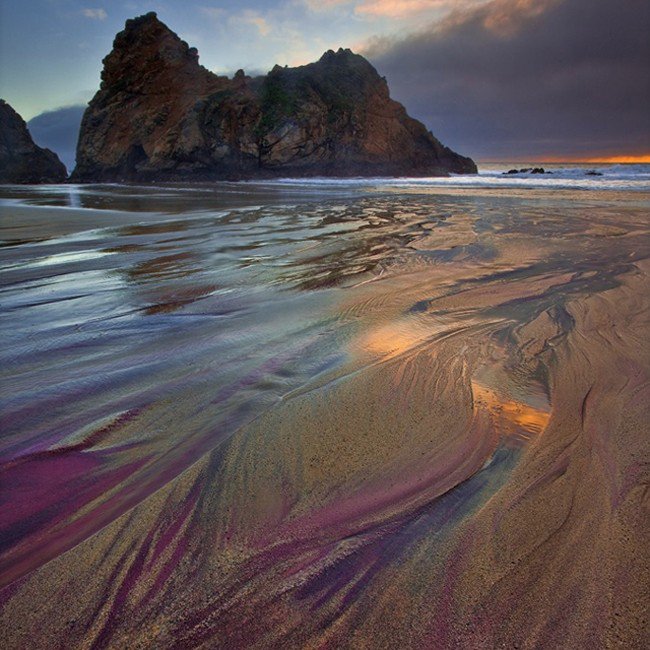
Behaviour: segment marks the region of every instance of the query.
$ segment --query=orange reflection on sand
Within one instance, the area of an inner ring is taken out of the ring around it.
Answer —
[[[472,380],[472,388],[475,405],[479,405],[484,408],[499,419],[504,419],[519,429],[523,429],[532,433],[541,433],[547,425],[550,417],[550,413],[533,407],[527,404],[513,400],[504,400],[494,391]]]
[[[362,350],[382,357],[387,356],[392,357],[400,354],[412,348],[422,342],[427,336],[432,334],[431,330],[426,332],[420,331],[416,328],[407,326],[399,327],[394,324],[390,324],[383,327],[377,328],[367,333],[360,341],[360,346]]]

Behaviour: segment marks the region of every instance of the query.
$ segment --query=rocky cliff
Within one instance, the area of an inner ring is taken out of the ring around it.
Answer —
[[[0,183],[56,183],[63,182],[67,176],[66,168],[54,152],[37,146],[33,141],[25,122],[13,109],[8,103],[0,99]]]
[[[368,61],[348,50],[329,51],[317,62],[296,68],[276,67],[265,77],[250,78],[240,71],[232,79],[211,73],[199,64],[197,52],[159,21],[154,12],[126,22],[125,30],[117,35],[112,52],[104,59],[101,88],[90,103],[82,121],[73,181],[167,180],[197,180],[223,178],[329,175],[333,176],[414,175],[422,176],[477,172],[473,161],[446,148],[419,122],[409,117],[402,105],[390,98],[387,85]]]

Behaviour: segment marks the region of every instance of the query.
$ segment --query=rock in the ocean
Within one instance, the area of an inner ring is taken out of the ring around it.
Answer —
[[[526,173],[531,174],[551,174],[554,172],[547,171],[543,168],[539,167],[540,168],[529,168],[511,169],[506,172],[502,172],[503,175],[524,174]]]
[[[59,183],[65,181],[67,174],[66,168],[54,152],[37,146],[32,139],[25,122],[6,101],[0,99],[0,183],[15,183],[19,184],[38,183]]]
[[[174,180],[286,176],[446,175],[450,173],[476,173],[476,163],[442,145],[421,123],[409,117],[402,105],[390,98],[387,83],[366,59],[347,50],[327,51],[318,62],[296,68],[276,67],[265,77],[251,78],[239,70],[233,79],[213,74],[198,63],[198,53],[157,19],[155,12],[127,21],[124,31],[117,35],[112,52],[104,59],[101,88],[90,103],[83,118],[77,152],[77,165],[72,178],[77,181]]]

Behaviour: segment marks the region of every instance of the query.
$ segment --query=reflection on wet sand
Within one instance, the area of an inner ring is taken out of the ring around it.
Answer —
[[[546,427],[549,420],[549,412],[536,408],[525,403],[514,400],[501,399],[497,392],[473,382],[472,391],[477,407],[486,409],[495,417],[502,419],[507,424],[507,428],[519,432],[540,434]]]
[[[443,648],[642,647],[647,493],[648,349],[648,196],[608,193],[453,191],[385,192],[283,196],[250,185],[245,205],[202,191],[179,198],[171,188],[148,192],[127,209],[121,202],[134,188],[89,188],[88,207],[61,207],[66,232],[41,217],[53,197],[37,191],[3,228],[3,380],[2,499],[0,546],[2,642],[5,647]],[[120,218],[109,226],[97,204],[117,206]]]

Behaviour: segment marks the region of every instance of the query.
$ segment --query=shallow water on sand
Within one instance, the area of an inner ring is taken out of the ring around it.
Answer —
[[[390,647],[491,647],[504,639],[551,643],[555,637],[586,643],[584,625],[561,614],[569,600],[578,613],[635,590],[633,545],[640,536],[631,499],[644,479],[639,463],[641,409],[647,405],[647,325],[648,193],[555,191],[304,183],[180,187],[56,186],[3,188],[0,215],[2,437],[0,441],[0,576],[5,640],[15,647],[50,647],[53,638],[72,646],[119,647],[134,642],[164,647],[296,647],[320,645]],[[568,550],[592,536],[606,518],[610,537],[579,561]],[[513,599],[546,592],[558,598],[536,614],[513,607]],[[589,565],[611,572],[606,587],[571,583]],[[589,631],[599,643],[620,631],[601,624]],[[592,502],[576,514],[583,490]],[[554,553],[542,580],[535,571]],[[627,613],[628,641],[637,632]]]

